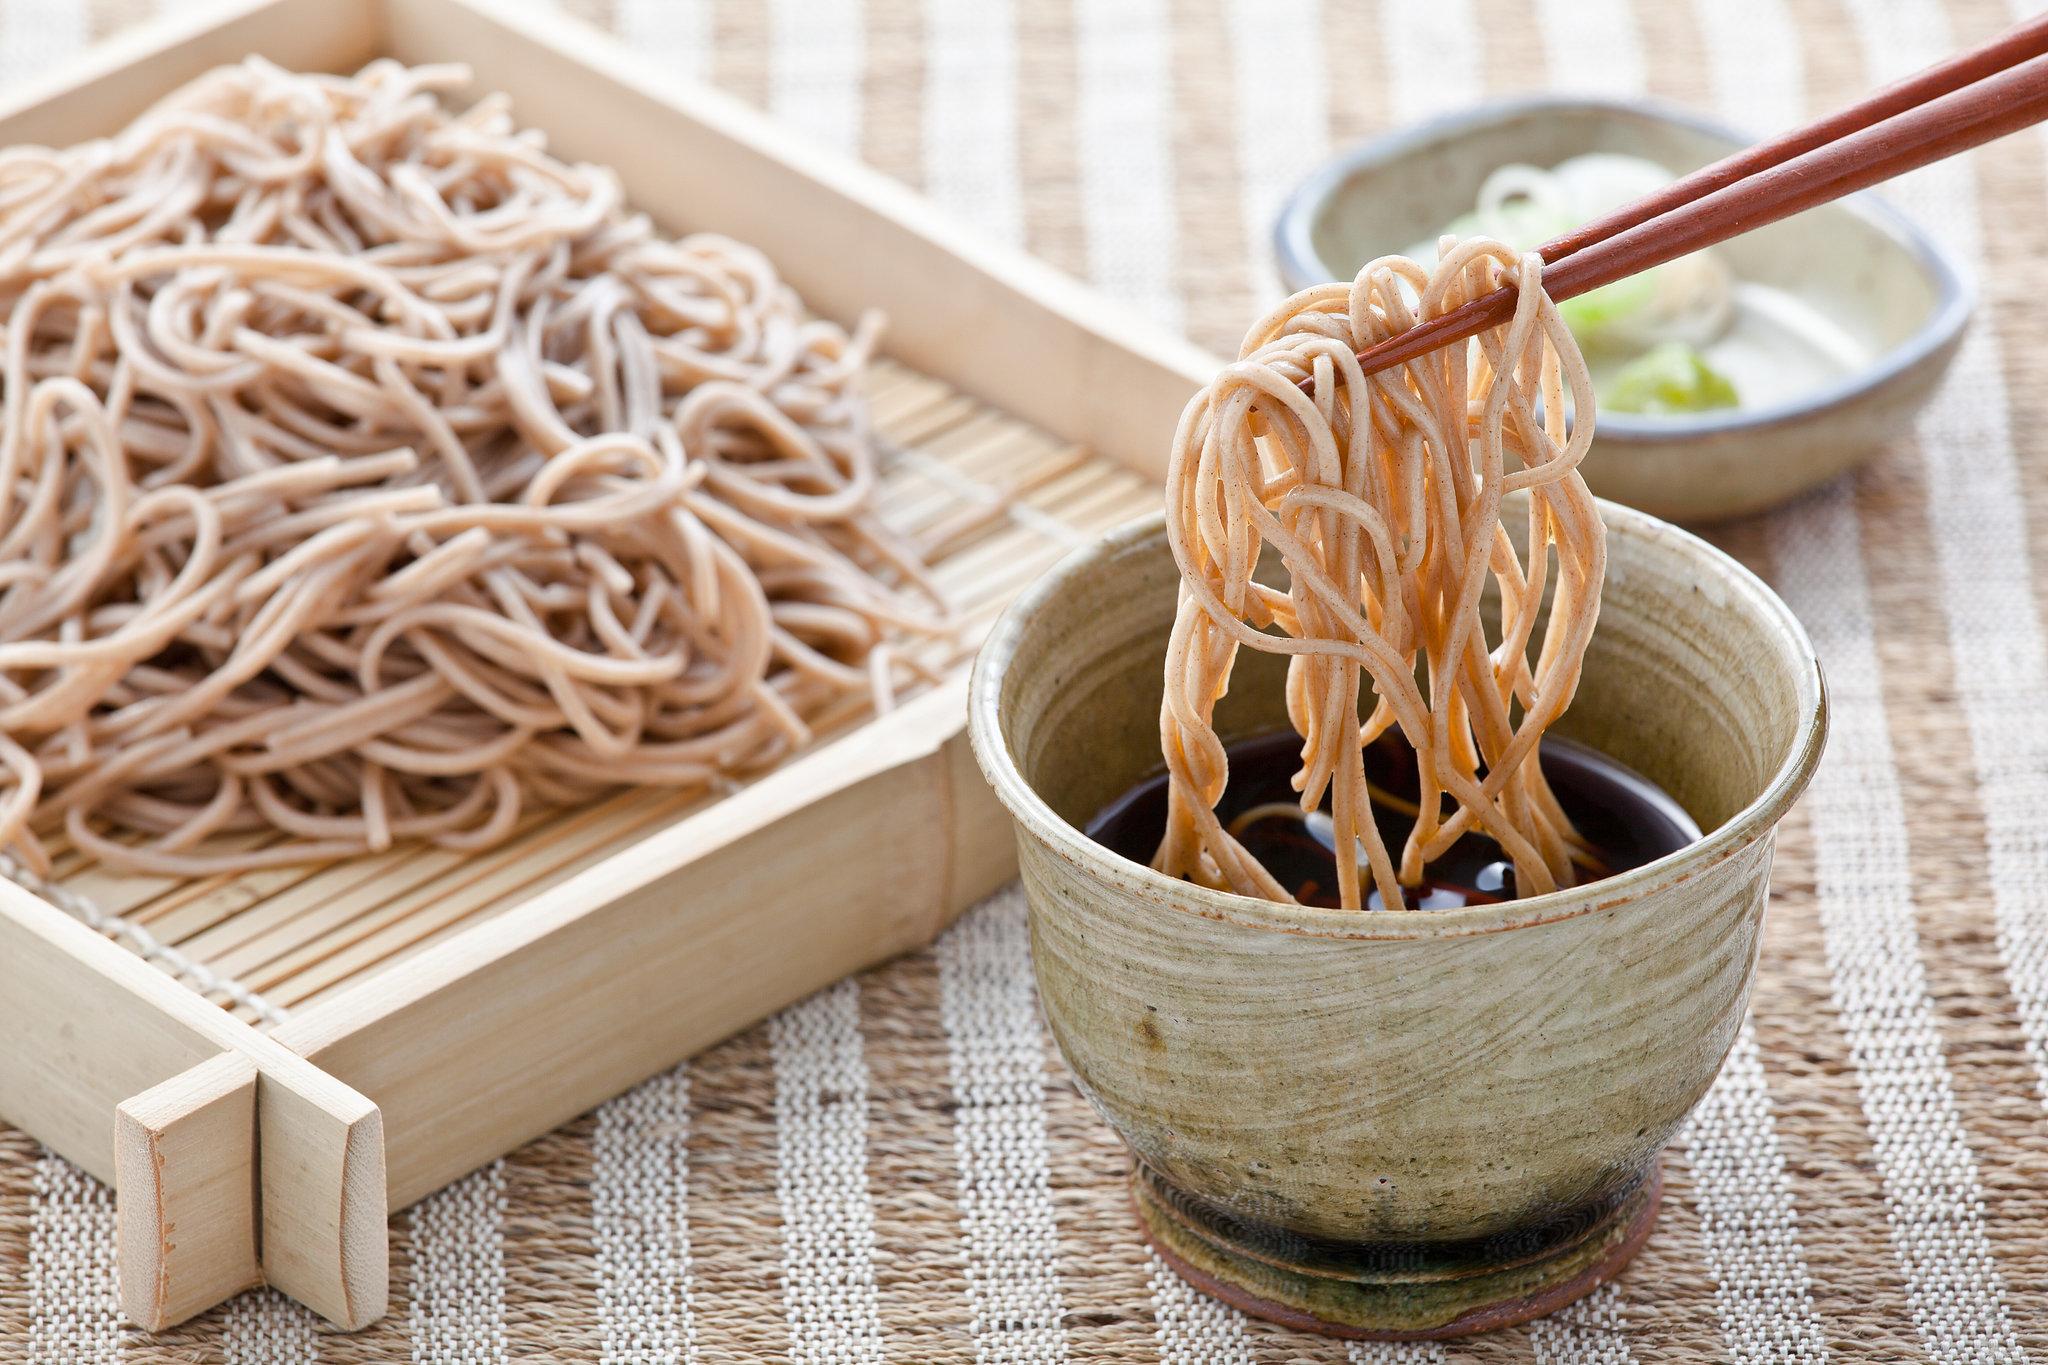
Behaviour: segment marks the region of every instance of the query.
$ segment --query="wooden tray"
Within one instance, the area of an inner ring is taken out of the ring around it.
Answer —
[[[385,1215],[837,977],[924,943],[1013,869],[1009,824],[983,786],[964,739],[964,665],[942,685],[841,733],[735,793],[707,801],[643,791],[536,821],[507,847],[468,859],[418,846],[328,865],[184,881],[115,875],[70,858],[34,891],[0,878],[0,1114],[118,1189],[122,1297],[137,1322],[158,1329],[266,1280],[346,1329],[370,1323],[386,1309]],[[289,68],[350,72],[379,54],[411,62],[463,60],[565,155],[615,166],[634,202],[672,230],[717,229],[762,248],[815,310],[844,320],[871,305],[888,311],[887,359],[869,377],[886,456],[882,515],[934,543],[938,576],[976,628],[1073,542],[1152,505],[1174,418],[1212,362],[1023,256],[964,236],[900,186],[814,149],[714,91],[680,84],[592,30],[544,12],[493,13],[479,0],[243,0],[227,10],[148,25],[0,108],[0,141],[65,145],[114,131],[167,91],[214,65],[257,52]]]

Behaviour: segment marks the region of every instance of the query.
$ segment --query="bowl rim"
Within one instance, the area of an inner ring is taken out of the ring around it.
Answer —
[[[1055,813],[1020,772],[1008,743],[1001,706],[1002,683],[1028,625],[1071,581],[1103,560],[1165,537],[1164,511],[1129,521],[1067,554],[1007,606],[977,655],[969,686],[970,741],[983,773],[1023,834],[1078,867],[1166,910],[1248,928],[1316,938],[1403,942],[1471,936],[1534,927],[1647,901],[1768,837],[1810,780],[1825,747],[1829,708],[1820,662],[1805,630],[1789,607],[1753,572],[1706,541],[1670,523],[1609,500],[1595,500],[1610,536],[1669,542],[1697,561],[1701,573],[1717,575],[1731,610],[1740,602],[1792,647],[1800,712],[1790,750],[1757,797],[1702,838],[1652,862],[1594,883],[1492,905],[1440,910],[1364,912],[1291,905],[1205,888],[1163,874],[1101,846]]]
[[[1836,200],[1836,204],[1903,249],[1933,283],[1936,300],[1918,329],[1862,368],[1796,398],[1758,407],[1696,414],[1656,415],[1602,412],[1598,418],[1601,435],[1646,444],[1681,442],[1720,433],[1749,431],[1808,419],[1849,405],[1925,364],[1956,343],[1974,311],[1978,286],[1958,259],[1890,204],[1868,190]],[[1739,147],[1751,141],[1740,130],[1711,116],[1662,100],[1542,93],[1489,101],[1368,139],[1325,160],[1286,197],[1275,220],[1271,237],[1279,272],[1291,289],[1337,277],[1315,249],[1312,228],[1339,187],[1362,169],[1384,165],[1402,155],[1539,111],[1586,110],[1676,125]]]

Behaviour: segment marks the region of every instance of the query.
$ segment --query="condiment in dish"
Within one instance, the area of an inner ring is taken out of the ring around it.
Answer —
[[[1854,465],[1904,429],[1946,370],[1970,314],[1974,292],[1954,262],[1896,213],[1865,193],[1763,228],[1712,249],[1730,279],[1728,317],[1705,354],[1739,396],[1736,406],[1686,402],[1697,411],[1628,411],[1657,407],[1658,390],[1698,382],[1667,354],[1666,373],[1643,376],[1638,402],[1602,408],[1598,437],[1583,469],[1595,492],[1670,518],[1699,521],[1738,515],[1780,503]],[[1368,258],[1412,249],[1474,211],[1489,179],[1517,166],[1549,174],[1592,152],[1648,161],[1680,175],[1747,142],[1736,132],[1690,113],[1654,103],[1542,96],[1491,104],[1364,144],[1321,168],[1288,200],[1275,229],[1281,273],[1291,289],[1351,276]],[[1604,401],[1637,353],[1617,353],[1593,340],[1584,347]]]

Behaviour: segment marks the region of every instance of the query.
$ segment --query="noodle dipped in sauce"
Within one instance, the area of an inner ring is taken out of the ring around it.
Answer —
[[[1338,909],[1334,828],[1326,806],[1304,814],[1289,780],[1298,764],[1300,737],[1287,729],[1236,739],[1226,749],[1233,777],[1216,812],[1226,827],[1300,904]],[[1650,780],[1587,746],[1552,736],[1541,745],[1540,757],[1549,786],[1585,843],[1574,857],[1580,881],[1596,880],[1643,865],[1699,839],[1699,828],[1682,806]],[[1520,895],[1512,866],[1492,839],[1469,832],[1429,865],[1422,883],[1402,889],[1407,909],[1448,909],[1515,899]],[[1103,807],[1085,826],[1089,837],[1132,861],[1146,862],[1158,845],[1167,817],[1168,775],[1162,766]],[[1364,762],[1373,815],[1383,842],[1396,847],[1406,838],[1416,816],[1415,757],[1400,735],[1388,732],[1365,747]],[[1365,909],[1386,908],[1374,890]]]
[[[1577,467],[1593,437],[1590,419],[1567,428],[1566,408],[1593,413],[1590,375],[1573,336],[1542,287],[1542,261],[1488,241],[1446,241],[1435,270],[1396,256],[1368,263],[1354,282],[1305,289],[1251,327],[1239,358],[1188,404],[1174,439],[1166,490],[1168,537],[1183,583],[1167,654],[1160,723],[1169,808],[1152,866],[1200,885],[1285,902],[1295,897],[1218,815],[1230,778],[1229,756],[1212,720],[1240,647],[1288,655],[1287,714],[1302,742],[1291,787],[1304,813],[1328,804],[1333,844],[1363,854],[1334,860],[1338,906],[1404,905],[1430,865],[1471,833],[1498,843],[1525,895],[1575,884],[1589,849],[1535,761],[1539,739],[1570,703],[1597,615],[1605,566],[1604,526]],[[1511,320],[1474,338],[1366,376],[1354,353],[1505,284],[1519,292]],[[1373,816],[1364,749],[1396,728],[1414,749],[1417,815],[1401,840],[1389,842]],[[1254,577],[1269,547],[1286,567],[1284,591]],[[1490,578],[1501,608],[1491,629],[1480,609]],[[1504,512],[1525,519],[1525,554],[1508,534]]]

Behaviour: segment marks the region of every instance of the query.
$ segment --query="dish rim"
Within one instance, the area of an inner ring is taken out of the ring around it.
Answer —
[[[1975,309],[1978,285],[1962,263],[1905,215],[1869,190],[1835,202],[1904,251],[1934,285],[1934,304],[1916,330],[1863,367],[1797,398],[1759,406],[1694,414],[1652,415],[1601,411],[1600,433],[1635,443],[1671,443],[1786,424],[1844,408],[1927,363],[1957,342]],[[1312,227],[1340,187],[1360,171],[1383,167],[1403,154],[1441,144],[1531,113],[1571,110],[1669,123],[1741,148],[1750,140],[1729,123],[1664,100],[1544,93],[1493,100],[1368,139],[1327,159],[1287,195],[1270,234],[1280,276],[1291,290],[1336,277],[1314,247]]]

